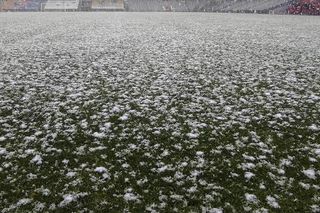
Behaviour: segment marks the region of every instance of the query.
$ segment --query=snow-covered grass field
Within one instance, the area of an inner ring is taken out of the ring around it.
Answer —
[[[0,208],[1,212],[51,211],[142,212],[320,212],[320,19],[315,17],[222,14],[178,13],[0,13]]]

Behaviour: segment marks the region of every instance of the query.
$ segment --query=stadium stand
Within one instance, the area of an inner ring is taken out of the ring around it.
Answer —
[[[125,9],[125,5],[123,0],[92,0],[91,8],[92,10],[96,10],[119,11],[123,11]]]
[[[219,3],[211,1],[208,5],[205,6],[207,12],[208,11],[231,12],[248,12],[265,13],[269,13],[270,11],[282,6],[288,2],[288,0],[254,0],[256,1],[250,0],[239,0],[237,1],[224,1],[219,4]]]
[[[288,8],[288,13],[291,14],[311,15],[320,15],[320,0],[295,0],[297,1],[292,1]]]
[[[48,0],[46,4],[45,5],[44,10],[47,11],[77,11],[79,8],[79,0]]]
[[[223,12],[246,13],[258,13],[287,14],[320,15],[320,0],[47,0],[0,0],[0,11],[63,11],[125,11],[134,11],[138,12],[151,11],[157,11],[161,12],[165,11],[184,12]]]
[[[79,10],[82,11],[91,11],[91,7],[92,1],[90,0],[80,0]]]
[[[162,5],[162,1],[154,0],[133,0],[135,1],[129,0],[128,3],[128,7],[129,11],[163,11]]]
[[[0,9],[2,11],[39,11],[42,3],[44,2],[41,0],[2,0],[1,6]]]
[[[16,2],[15,0],[3,0],[2,4],[1,5],[1,11],[11,11],[15,10],[15,6]]]
[[[206,0],[128,0],[128,7],[129,11],[168,11],[185,12],[198,11],[210,1]]]
[[[286,5],[289,0],[129,0],[128,5],[129,11],[165,11],[188,12],[249,12],[268,13],[272,10],[274,10],[281,7],[282,8]],[[282,10],[282,11],[286,12],[286,9]]]

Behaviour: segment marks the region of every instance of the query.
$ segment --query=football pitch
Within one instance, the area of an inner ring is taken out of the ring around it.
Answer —
[[[194,13],[0,13],[0,212],[178,212],[320,212],[320,24],[319,17]]]

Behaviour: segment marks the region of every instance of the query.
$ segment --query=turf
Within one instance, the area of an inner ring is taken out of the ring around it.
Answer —
[[[195,13],[0,13],[0,209],[4,212],[52,212],[245,212],[320,212],[320,207],[320,71],[320,23],[317,17]]]

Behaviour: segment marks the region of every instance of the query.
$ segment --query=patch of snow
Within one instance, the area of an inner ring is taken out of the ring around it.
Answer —
[[[125,164],[122,164],[122,168],[129,168],[131,166],[127,163],[123,163]]]
[[[114,106],[111,111],[112,112],[116,112],[117,113],[121,111],[121,110],[118,106]]]
[[[29,149],[25,150],[25,153],[28,155],[30,155],[34,153],[36,151],[33,149]]]
[[[159,168],[158,167],[158,172],[161,173],[167,170],[168,168],[168,166],[164,165],[166,166],[163,166]]]
[[[303,188],[307,190],[311,189],[310,188],[310,184],[306,184],[302,182],[299,182],[299,185]]]
[[[309,125],[309,129],[313,131],[319,131],[320,129],[319,127],[314,124],[313,123],[310,127]]]
[[[77,173],[75,172],[69,172],[65,175],[70,178],[76,176]]]
[[[33,135],[38,136],[39,136],[43,134],[43,132],[41,131],[36,131],[38,132],[34,132],[36,133]]]
[[[223,213],[223,209],[221,208],[214,208],[206,209],[208,208],[204,208],[203,207],[202,212],[211,213]]]
[[[67,195],[63,195],[63,201],[60,202],[58,206],[60,207],[64,207],[68,205],[72,202],[77,200],[77,196],[70,194],[65,194]]]
[[[282,114],[278,113],[274,115],[274,118],[280,119],[284,116]]]
[[[254,173],[250,172],[245,172],[244,177],[248,180],[252,179],[255,175]]]
[[[314,213],[319,213],[320,211],[320,206],[318,205],[312,205],[311,207],[311,211]]]
[[[38,202],[38,204],[37,202],[34,208],[34,211],[37,212],[43,212],[44,208],[45,208],[45,204],[43,203]]]
[[[129,201],[134,201],[138,199],[138,198],[134,193],[128,192],[126,193],[125,193],[124,197],[123,195],[124,200]]]
[[[0,155],[6,155],[7,154],[7,150],[4,148],[0,148]]]
[[[20,125],[21,130],[22,129],[26,129],[27,127],[27,125],[23,123],[23,124]]]
[[[197,191],[197,187],[195,186],[190,187],[187,191],[189,193],[195,193]]]
[[[201,151],[197,151],[196,154],[198,156],[203,156],[204,154],[205,153]]]
[[[109,171],[104,167],[98,167],[94,169],[95,172],[99,173],[103,174],[101,173],[106,173]]]
[[[257,199],[256,195],[247,193],[245,193],[245,197],[247,201],[251,203],[256,203],[254,204],[258,203],[258,199]]]
[[[40,155],[36,155],[35,158],[34,156],[30,162],[36,164],[37,165],[41,165],[42,163],[42,157]]]
[[[242,163],[241,165],[243,170],[250,170],[255,168],[257,166],[255,164],[251,163]]]
[[[315,179],[314,180],[318,177],[316,177],[316,173],[314,169],[310,168],[311,169],[304,170],[302,171],[304,175],[311,179]]]
[[[112,125],[110,122],[108,122],[104,124],[104,126],[106,129],[110,129]]]
[[[96,138],[101,139],[106,137],[105,133],[102,133],[94,132],[92,136]]]
[[[32,200],[28,198],[22,198],[24,199],[20,199],[17,203],[16,205],[19,207],[19,206],[23,206],[28,204],[32,202]]]
[[[271,196],[267,196],[266,199],[267,202],[269,206],[271,206],[273,208],[280,208],[280,206],[277,201],[276,198],[275,198]]]
[[[124,121],[128,120],[129,119],[129,115],[127,114],[122,115],[119,119],[119,120]]]
[[[188,137],[191,139],[197,139],[199,136],[199,134],[193,133],[188,133],[187,136]]]
[[[255,157],[243,154],[244,155],[242,155],[245,160],[254,161],[255,161]]]

